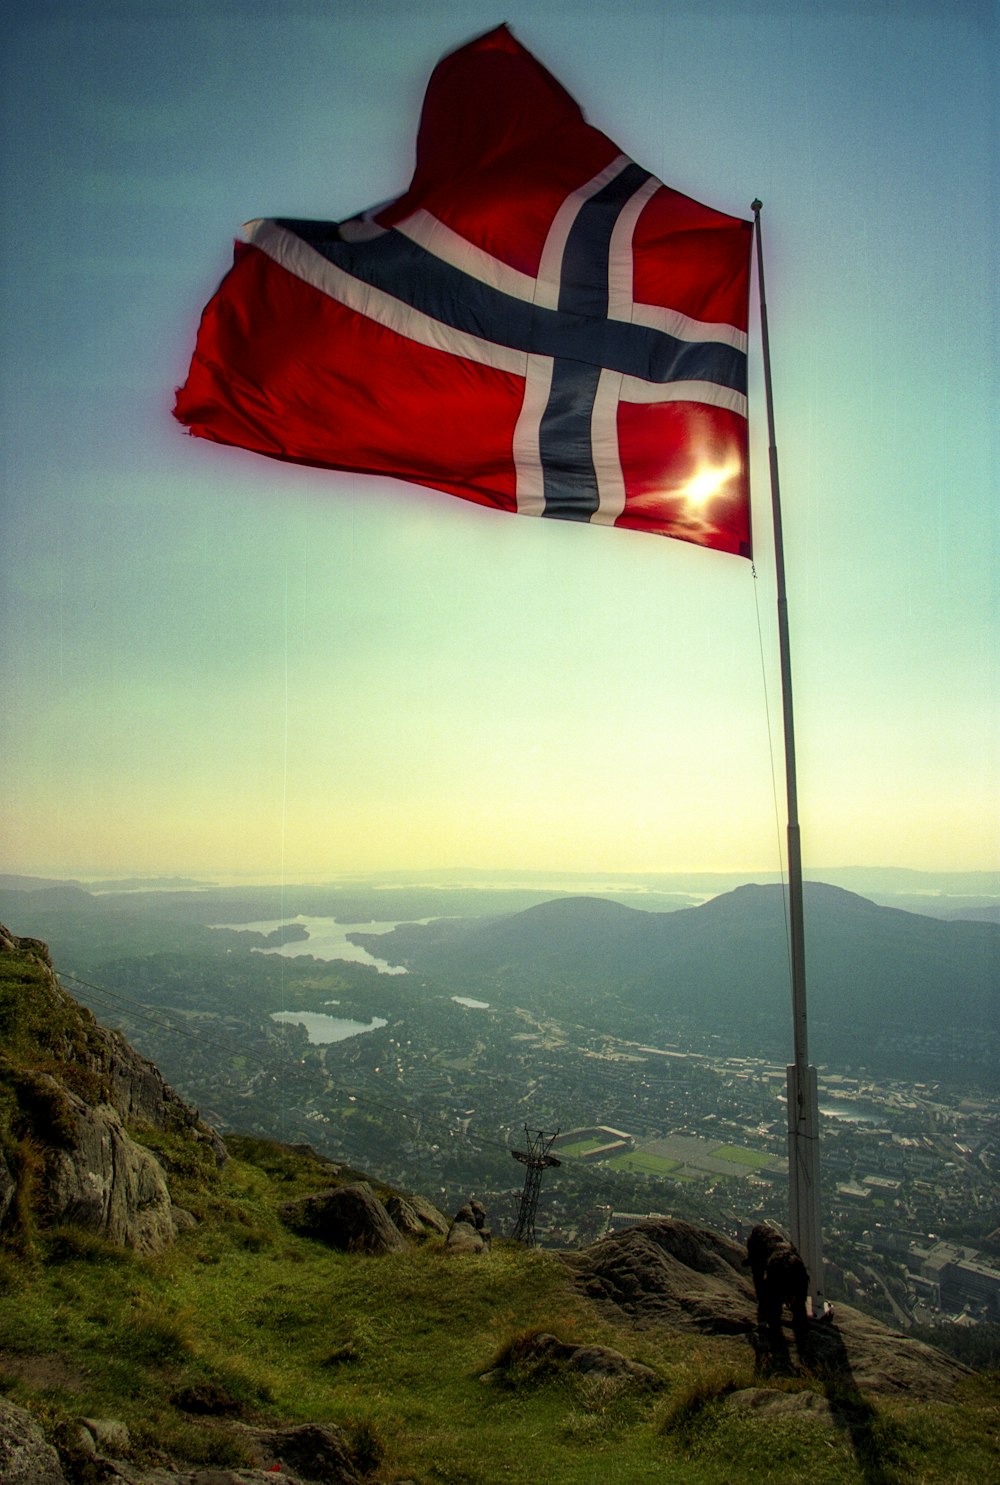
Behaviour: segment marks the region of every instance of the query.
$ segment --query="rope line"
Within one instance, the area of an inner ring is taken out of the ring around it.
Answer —
[[[56,972],[60,979],[67,979],[86,988],[112,1011],[131,1013],[135,1019],[206,1048],[231,1056],[241,1057],[262,1072],[274,1071],[252,1048],[245,1047],[234,1040],[180,1025],[168,1019],[147,1004],[57,968]],[[438,1114],[387,1103],[371,1096],[361,1085],[349,1085],[331,1078],[324,1062],[326,1085],[321,1091],[353,1098],[363,1109],[376,1110],[394,1119],[419,1120],[450,1133],[455,1126]],[[508,1154],[509,1146],[488,1135],[466,1130],[461,1137],[479,1149],[489,1148]],[[296,1062],[292,1062],[280,1069],[281,1075],[300,1079],[313,1088],[316,1082],[305,1069]],[[477,1081],[504,1082],[501,1076],[476,1072]]]
[[[57,968],[56,975],[84,987],[106,1004],[110,1010],[130,1012],[136,1019],[197,1044],[231,1056],[238,1056],[265,1072],[274,1070],[254,1050],[224,1036],[213,1035],[172,1022],[147,1004]],[[348,1085],[331,1078],[324,1062],[323,1068],[326,1084],[321,1092],[342,1095],[352,1099],[364,1110],[375,1110],[394,1119],[418,1120],[452,1134],[455,1126],[437,1113],[410,1109],[374,1098],[360,1085]],[[572,1174],[578,1183],[596,1193],[607,1194],[606,1176],[580,1163],[574,1163]],[[467,1129],[459,1135],[468,1144],[482,1152],[490,1149],[508,1157],[512,1147],[486,1134],[472,1132]],[[315,1091],[315,1081],[306,1069],[294,1061],[279,1070],[282,1076],[300,1079]],[[476,1071],[476,1081],[505,1082],[502,1076]]]

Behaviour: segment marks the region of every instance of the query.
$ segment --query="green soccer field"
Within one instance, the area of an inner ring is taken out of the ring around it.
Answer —
[[[679,1169],[683,1162],[651,1154],[634,1151],[610,1158],[607,1163],[611,1168],[640,1172],[657,1176],[667,1175]]]

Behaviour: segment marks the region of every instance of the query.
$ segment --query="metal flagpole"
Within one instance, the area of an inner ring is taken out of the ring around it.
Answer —
[[[790,1220],[792,1239],[808,1271],[813,1316],[825,1314],[819,1174],[819,1123],[816,1069],[808,1061],[802,862],[797,797],[790,652],[777,455],[775,436],[760,216],[762,201],[752,202],[757,253],[762,346],[769,445],[769,462],[776,572],[778,628],[783,711],[787,807],[788,894],[790,927],[794,1062],[787,1066],[787,1096]]]

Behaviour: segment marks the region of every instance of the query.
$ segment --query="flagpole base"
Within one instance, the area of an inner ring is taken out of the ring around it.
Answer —
[[[786,1068],[787,1088],[790,1217],[793,1241],[809,1274],[809,1305],[814,1319],[825,1319],[827,1308],[825,1297],[819,1195],[819,1130],[817,1076],[815,1066],[792,1063]]]

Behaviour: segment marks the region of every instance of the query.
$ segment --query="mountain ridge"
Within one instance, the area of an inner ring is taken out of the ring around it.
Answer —
[[[706,1028],[747,1027],[752,1035],[786,1026],[789,984],[785,892],[779,885],[746,884],[699,906],[659,914],[587,897],[562,898],[505,917],[401,925],[387,935],[351,934],[352,940],[405,969],[458,981],[487,998],[515,1000],[530,991],[541,1004],[564,1004],[574,995],[605,996],[619,1008],[662,1018],[697,1007]],[[939,919],[881,905],[831,884],[804,884],[806,957],[810,1016],[834,1056],[863,1042],[874,1022],[886,1033],[968,1036],[993,1056],[1000,1019],[1000,924]]]

